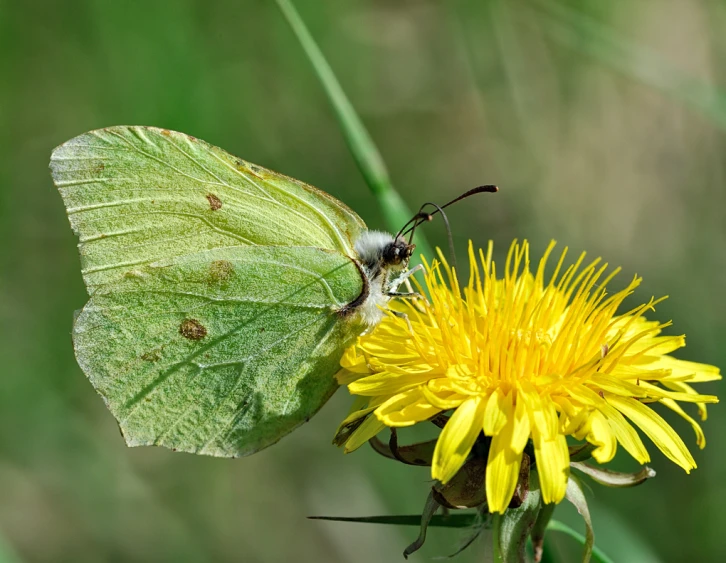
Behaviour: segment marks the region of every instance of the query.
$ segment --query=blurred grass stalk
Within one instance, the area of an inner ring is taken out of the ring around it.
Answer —
[[[547,526],[547,530],[551,532],[560,532],[569,536],[582,545],[585,545],[587,539],[583,535],[571,528],[567,525],[557,520],[550,520]],[[614,560],[607,556],[597,545],[593,545],[591,562],[596,563],[614,563]]]
[[[376,198],[381,208],[388,226],[392,232],[396,232],[414,215],[393,186],[387,169],[379,151],[342,88],[334,73],[293,4],[290,0],[276,0],[279,7],[300,43],[323,87],[334,110],[348,146],[365,181]],[[431,259],[434,255],[425,237],[419,232],[414,239],[418,252]]]
[[[11,548],[9,543],[6,542],[4,538],[0,534],[0,563],[20,563],[21,559],[17,555]]]
[[[544,24],[542,28],[555,40],[569,47],[580,51],[623,74],[668,95],[679,102],[699,112],[721,128],[726,130],[726,94],[714,86],[696,78],[683,74],[654,52],[640,45],[628,41],[607,26],[562,3],[549,0],[536,0],[533,4]]]

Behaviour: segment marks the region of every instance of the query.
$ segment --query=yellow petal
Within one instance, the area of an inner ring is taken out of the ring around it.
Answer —
[[[671,370],[673,379],[680,379],[696,383],[719,380],[722,379],[719,368],[711,365],[688,361],[678,359],[668,356],[662,356],[655,363],[647,365],[650,369],[651,367]]]
[[[680,466],[688,473],[691,469],[696,467],[695,461],[679,436],[655,411],[634,399],[612,395],[606,395],[606,401],[624,414],[642,430],[666,456]]]
[[[388,426],[395,427],[400,427],[411,426],[417,423],[428,419],[442,410],[430,404],[425,398],[420,388],[416,388],[394,396],[389,399],[376,409],[375,414],[379,421]]]
[[[521,454],[530,436],[530,420],[523,400],[519,399],[515,407],[514,417],[514,425],[511,438],[511,446],[514,451]]]
[[[629,382],[617,379],[617,378],[601,374],[593,376],[590,381],[596,386],[604,391],[623,396],[638,397],[647,397],[648,395],[647,391],[639,386]]]
[[[643,362],[648,362],[648,357],[655,357],[668,354],[684,346],[685,346],[685,338],[682,334],[678,336],[668,336],[648,337],[640,339],[632,344],[628,351],[629,355],[646,352],[647,356],[642,357]]]
[[[606,418],[601,412],[594,410],[590,415],[588,419],[589,432],[586,437],[587,441],[596,446],[596,450],[593,450],[592,455],[598,463],[605,463],[613,459],[615,455],[617,447],[617,440]]]
[[[345,443],[344,452],[349,453],[357,449],[384,429],[386,426],[378,420],[377,416],[369,415],[366,419],[351,435]]]
[[[354,345],[345,350],[340,362],[341,367],[350,372],[358,374],[365,374],[370,373],[365,356],[361,353],[359,353],[359,349],[357,345]]]
[[[372,396],[399,393],[427,382],[431,377],[430,372],[414,374],[396,374],[384,371],[379,373],[361,378],[349,384],[349,389],[350,393],[359,395]]]
[[[540,395],[533,385],[526,382],[522,382],[518,391],[518,398],[523,398],[528,413],[533,437],[540,436],[544,439],[553,439],[559,432],[559,427],[557,414],[554,403],[550,397]]]
[[[585,407],[581,407],[575,411],[573,416],[567,415],[560,415],[561,427],[561,433],[564,435],[573,435],[579,440],[583,440],[588,431],[587,425],[587,421],[590,415],[592,409]]]
[[[692,427],[696,435],[696,442],[699,448],[701,449],[705,448],[706,440],[704,432],[696,420],[691,417],[674,401],[670,399],[664,398],[660,402],[684,418]]]
[[[504,513],[511,500],[518,481],[522,455],[522,451],[516,452],[511,447],[514,425],[514,417],[512,416],[498,434],[492,438],[486,470],[486,492],[488,507],[491,512]]]
[[[418,358],[415,353],[408,349],[405,341],[390,339],[384,341],[380,339],[360,341],[359,348],[364,352],[383,360],[396,361],[414,360]]]
[[[463,401],[468,399],[470,395],[464,395],[449,391],[434,391],[429,381],[429,384],[421,386],[421,390],[426,400],[434,406],[442,410],[448,410],[458,407]]]
[[[458,407],[443,429],[438,439],[434,453],[432,468],[432,477],[444,483],[450,480],[464,463],[481,429],[484,408],[485,402],[479,397],[475,397],[464,402]]]
[[[695,389],[686,383],[671,381],[664,381],[663,383],[665,386],[678,392],[682,392],[700,398],[702,397]],[[701,419],[705,421],[707,418],[707,410],[706,405],[702,402],[697,402],[697,405]]]
[[[511,402],[510,397],[504,395],[500,388],[497,388],[489,397],[486,403],[483,422],[483,430],[486,436],[492,436],[498,434],[506,422],[511,408]]]
[[[612,430],[618,441],[628,453],[640,463],[643,464],[650,461],[649,455],[640,437],[632,426],[630,425],[619,411],[608,403],[605,399],[593,391],[584,386],[578,386],[570,389],[571,396],[586,405],[593,407],[605,415]]]
[[[535,454],[538,473],[541,487],[543,502],[548,504],[561,502],[565,495],[569,473],[569,452],[564,435],[558,435],[551,439],[535,439]]]

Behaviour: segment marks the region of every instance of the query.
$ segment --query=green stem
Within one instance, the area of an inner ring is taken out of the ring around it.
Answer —
[[[493,563],[503,563],[501,546],[500,543],[500,534],[503,515],[496,513],[492,514],[492,533],[493,555]]]
[[[275,0],[300,43],[323,87],[337,118],[349,149],[367,185],[378,201],[389,229],[395,232],[411,218],[413,214],[391,183],[390,177],[382,157],[371,137],[342,88],[332,69],[294,6],[290,0]],[[418,252],[425,255],[430,261],[435,256],[424,236],[417,235],[415,239]]]

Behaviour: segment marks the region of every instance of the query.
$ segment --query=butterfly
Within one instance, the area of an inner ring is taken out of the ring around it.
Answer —
[[[181,451],[225,457],[247,456],[272,444],[314,415],[338,387],[334,377],[342,354],[358,335],[376,325],[392,292],[402,280],[414,246],[401,237],[369,230],[359,216],[337,199],[307,184],[242,160],[193,136],[160,128],[121,126],[87,132],[55,148],[50,161],[51,176],[61,195],[74,233],[78,234],[82,273],[90,298],[75,319],[72,332],[77,361],[118,422],[128,446],[158,445]]]

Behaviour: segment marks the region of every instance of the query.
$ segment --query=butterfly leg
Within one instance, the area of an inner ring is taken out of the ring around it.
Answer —
[[[398,318],[404,319],[410,332],[413,333],[414,331],[411,323],[409,318],[407,314],[402,312],[390,309],[386,309],[387,311]]]
[[[392,281],[388,286],[389,290],[385,293],[389,297],[416,298],[420,296],[420,293],[414,291],[409,278],[417,272],[423,270],[423,266],[419,264],[415,267],[405,272],[397,278]],[[396,290],[403,284],[405,284],[408,291],[404,292],[400,292]]]
[[[389,286],[392,289],[396,289],[406,281],[407,288],[410,292],[414,292],[410,284],[409,278],[416,273],[423,270],[423,265],[419,264],[413,268],[404,272],[397,278],[392,281]]]

